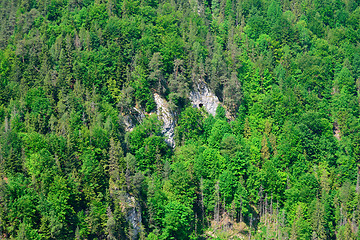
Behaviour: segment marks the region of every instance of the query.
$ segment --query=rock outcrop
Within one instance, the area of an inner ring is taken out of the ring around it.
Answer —
[[[175,148],[175,142],[174,138],[175,134],[175,124],[174,113],[170,109],[168,102],[158,94],[154,92],[154,99],[157,106],[156,112],[158,116],[159,120],[163,121],[162,132],[166,138],[166,142],[173,148]],[[191,93],[189,97],[193,107],[199,108],[204,107],[207,112],[215,116],[217,108],[220,102],[216,95],[211,92],[204,81],[200,81]],[[145,116],[143,112],[134,107],[131,115],[124,116],[125,131],[132,131],[135,126],[136,122],[141,122]]]
[[[132,110],[131,108],[131,112],[129,115],[125,115],[123,119],[124,120],[125,130],[131,132],[134,128],[136,125],[136,123],[140,123],[141,122],[144,117],[145,119],[145,113],[135,107]]]
[[[141,230],[141,226],[142,218],[139,204],[135,199],[133,196],[127,198],[128,200],[127,205],[128,203],[130,207],[127,212],[127,219],[130,224],[131,224],[132,230],[133,239],[138,239],[139,234]]]
[[[333,131],[334,137],[338,139],[339,141],[341,138],[341,133],[340,128],[336,120],[333,124]]]
[[[163,123],[162,132],[166,138],[166,142],[173,148],[175,147],[174,135],[175,124],[174,115],[172,111],[170,109],[168,102],[159,95],[159,94],[155,93],[154,95],[154,99],[156,103],[157,107],[157,114],[159,118]]]
[[[193,107],[199,108],[204,107],[206,111],[214,116],[215,116],[217,107],[220,103],[220,102],[217,96],[210,91],[205,82],[201,81],[196,85],[196,86],[192,92],[190,93],[190,97],[189,97]]]
[[[130,226],[129,235],[130,233],[131,239],[138,239],[141,231],[142,218],[140,205],[139,205],[138,201],[134,197],[127,193],[126,193],[122,196],[122,200],[120,204],[121,204],[122,210],[126,215],[126,219]]]

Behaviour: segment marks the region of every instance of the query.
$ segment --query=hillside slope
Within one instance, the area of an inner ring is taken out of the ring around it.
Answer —
[[[153,0],[0,0],[0,236],[5,239],[205,239],[209,238],[294,239],[359,239],[360,207],[360,0],[310,0],[306,1],[270,0],[173,0],[169,1]]]

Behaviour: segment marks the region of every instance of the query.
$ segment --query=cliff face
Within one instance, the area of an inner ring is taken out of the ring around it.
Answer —
[[[175,147],[174,132],[175,128],[175,124],[174,113],[170,109],[168,102],[155,92],[154,97],[157,107],[157,114],[159,118],[163,123],[163,128],[162,132],[166,138],[166,142],[173,148]],[[215,116],[217,108],[220,102],[216,95],[212,93],[204,82],[200,82],[193,91],[189,94],[189,98],[193,106],[197,108],[204,107],[207,112]]]
[[[170,109],[168,102],[164,99],[158,94],[154,92],[154,99],[157,106],[156,113],[158,115],[158,119],[163,122],[162,132],[166,139],[164,140],[173,148],[175,148],[174,132],[175,128],[175,124],[174,113]],[[133,130],[137,123],[141,123],[146,114],[142,111],[134,107],[129,115],[125,115],[123,118],[124,125],[126,131],[130,132]],[[149,113],[153,115],[153,112]]]
[[[131,228],[131,234],[133,239],[138,239],[139,235],[139,234],[141,231],[141,227],[142,219],[140,206],[138,202],[134,197],[129,195],[130,194],[126,194],[126,199],[127,209],[126,214],[127,212],[127,220],[130,224]]]
[[[154,97],[157,107],[157,114],[159,118],[163,123],[163,128],[162,132],[166,138],[166,142],[173,148],[175,147],[174,133],[175,125],[174,114],[170,109],[167,101],[160,96],[160,95],[156,93],[155,92]]]
[[[217,96],[211,92],[207,86],[205,82],[199,82],[191,93],[189,97],[193,107],[198,107],[196,108],[204,107],[206,111],[214,116],[215,116],[217,107],[220,103],[220,102]]]
[[[157,106],[156,115],[157,113],[159,120],[163,121],[163,127],[162,132],[166,139],[165,141],[173,148],[175,148],[174,132],[175,128],[175,115],[170,109],[168,102],[158,94],[154,92],[154,99]],[[199,82],[196,86],[194,90],[189,94],[189,98],[193,107],[199,108],[204,107],[207,112],[215,116],[217,108],[220,102],[216,95],[212,93],[204,82]],[[129,115],[124,116],[125,131],[132,131],[136,124],[136,123],[140,123],[145,116],[142,111],[134,107],[132,113]]]
[[[135,107],[134,106],[131,110],[131,112],[129,115],[125,115],[123,119],[123,121],[125,126],[125,130],[130,132],[133,130],[136,125],[136,123],[140,123],[141,122],[144,117],[145,119],[145,114],[144,112],[140,110]]]

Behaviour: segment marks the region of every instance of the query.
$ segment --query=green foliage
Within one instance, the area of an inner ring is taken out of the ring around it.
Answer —
[[[208,145],[214,148],[219,148],[221,143],[222,137],[227,133],[231,133],[231,130],[229,125],[226,120],[222,119],[217,119],[219,120],[216,120],[211,130],[210,134],[208,138]]]
[[[214,179],[218,179],[218,178],[221,173],[225,168],[225,159],[220,153],[217,149],[210,148],[206,148],[196,160],[195,165],[196,173],[198,173],[201,177],[214,180]]]
[[[161,169],[161,166],[164,164],[162,159],[167,159],[165,158],[170,156],[170,151],[169,147],[164,140],[164,138],[159,136],[152,136],[145,138],[145,139],[142,147],[136,151],[137,164],[139,168],[139,169],[143,171],[147,169],[151,170],[155,168]]]
[[[181,114],[179,118],[177,126],[175,132],[176,130],[176,137],[179,143],[182,144],[188,140],[191,139],[198,139],[200,134],[202,134],[203,130],[203,128],[201,120],[203,118],[201,113],[200,111],[196,109],[191,107],[187,107]]]
[[[152,115],[147,118],[136,128],[130,133],[129,133],[127,137],[127,141],[131,150],[135,152],[137,150],[143,147],[145,139],[146,139],[151,136],[155,135],[160,135],[160,123],[158,120],[156,115]]]
[[[233,174],[233,173],[228,170],[224,170],[226,171],[223,171],[219,178],[219,184],[220,192],[224,199],[226,205],[230,205],[232,202],[234,197],[234,193],[236,190],[237,186],[236,182],[236,178]]]
[[[166,205],[165,210],[165,216],[163,220],[164,222],[164,231],[162,235],[161,236],[162,239],[188,239],[189,236],[190,224],[191,219],[190,218],[191,209],[176,201],[171,201]]]
[[[42,0],[1,1],[0,6],[0,230],[2,239],[220,239],[230,238],[249,239],[359,239],[359,202],[360,130],[359,126],[360,62],[360,8],[359,1],[296,1],[224,0],[218,1]],[[211,104],[215,94],[220,102],[214,116],[192,103],[190,98],[199,90],[201,104]],[[168,111],[164,114],[171,119],[157,117],[156,93],[167,102]],[[174,149],[164,140],[174,136]]]

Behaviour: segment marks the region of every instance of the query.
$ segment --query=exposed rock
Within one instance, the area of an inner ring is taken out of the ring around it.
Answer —
[[[146,118],[145,117],[145,113],[144,112],[140,110],[135,107],[132,109],[135,110],[136,113],[133,115],[139,123],[140,121],[141,123],[142,119]]]
[[[123,119],[125,127],[125,130],[131,132],[134,128],[136,125],[136,123],[140,123],[141,122],[144,117],[145,119],[145,113],[135,107],[134,107],[129,115],[125,115]]]
[[[154,92],[154,99],[157,106],[157,110],[156,112],[159,118],[163,123],[162,132],[166,138],[166,142],[173,148],[175,147],[174,133],[175,127],[174,113],[170,109],[168,102],[164,99],[158,94]],[[194,90],[190,94],[190,100],[193,106],[199,108],[204,107],[208,113],[215,116],[217,108],[220,102],[216,95],[211,92],[207,86],[205,82],[199,82]],[[136,124],[142,121],[145,115],[142,111],[134,107],[130,115],[124,116],[125,131],[132,131]]]
[[[135,126],[130,116],[126,115],[126,117],[125,115],[123,119],[124,121],[125,129],[126,131],[130,131],[131,132],[134,128]]]
[[[335,121],[333,124],[333,131],[334,137],[338,139],[339,141],[341,138],[341,133],[338,123]]]
[[[141,231],[141,225],[142,219],[140,206],[138,202],[136,201],[135,197],[132,196],[127,193],[126,192],[123,196],[122,207],[122,211],[126,213],[126,219],[130,224],[131,229],[130,231],[131,239],[138,239],[139,235]]]
[[[155,93],[154,95],[154,99],[156,103],[157,107],[157,114],[159,118],[163,123],[163,127],[162,132],[166,138],[166,142],[172,147],[174,148],[175,147],[174,134],[175,125],[174,116],[173,112],[170,110],[168,102],[159,95],[159,94]]]
[[[131,197],[128,198],[128,203],[131,207],[127,212],[127,219],[130,223],[132,227],[132,231],[133,239],[137,239],[139,234],[141,230],[141,226],[142,218],[139,204],[135,199],[135,198],[131,196]]]
[[[225,117],[231,121],[234,121],[236,117],[232,115],[230,111],[229,112],[227,107],[223,105],[224,109],[225,107],[226,113]]]
[[[193,106],[194,107],[199,108],[204,107],[208,113],[213,115],[214,117],[216,113],[216,110],[220,102],[216,95],[211,92],[204,81],[200,81],[194,89],[190,94],[190,100]]]
[[[166,138],[166,142],[173,148],[175,147],[174,134],[175,125],[174,114],[170,109],[168,102],[159,95],[160,94],[154,93],[154,99],[156,103],[157,107],[156,113],[158,117],[163,123],[162,132]],[[123,117],[123,121],[125,126],[125,130],[131,132],[137,124],[142,122],[145,117],[145,113],[137,108],[135,106],[131,111],[131,113]]]

